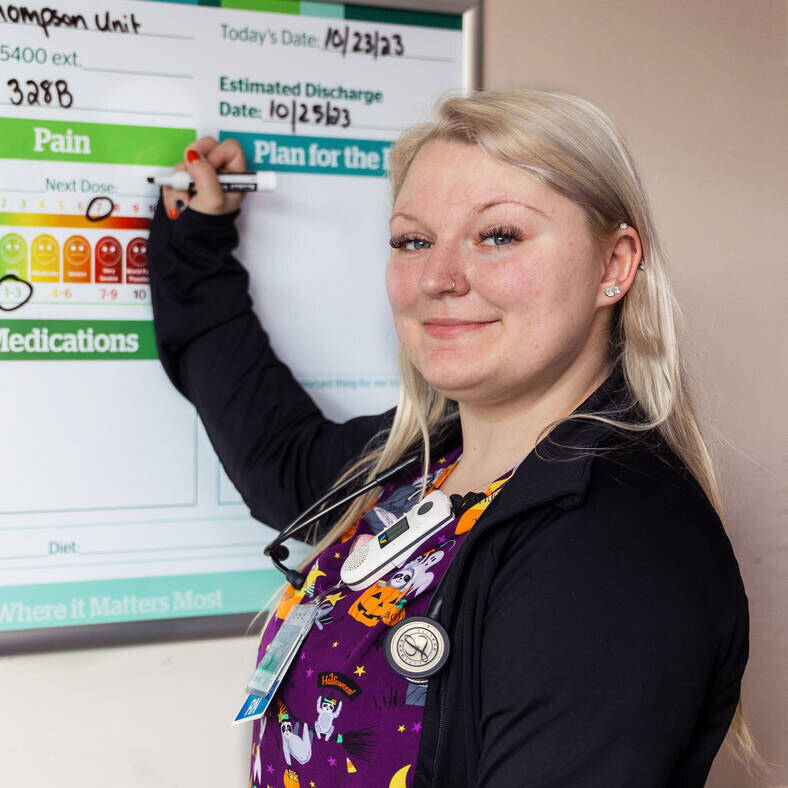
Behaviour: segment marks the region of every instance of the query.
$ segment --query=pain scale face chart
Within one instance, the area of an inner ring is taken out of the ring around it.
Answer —
[[[0,462],[7,487],[0,505],[0,635],[43,628],[255,611],[278,581],[259,554],[271,531],[253,519],[223,470],[191,405],[175,390],[157,362],[146,254],[148,229],[159,193],[146,177],[168,173],[190,142],[203,135],[241,140],[250,170],[274,170],[279,177],[275,193],[247,197],[241,214],[239,258],[250,271],[252,301],[280,354],[327,414],[336,419],[386,409],[397,400],[396,345],[383,286],[389,204],[386,177],[389,147],[404,127],[425,119],[439,95],[462,89],[463,46],[460,16],[365,9],[333,3],[293,3],[286,14],[262,0],[258,10],[181,3],[110,0],[102,5],[78,0],[57,8],[0,4],[0,353],[4,383],[0,399],[12,451]],[[331,341],[314,343],[314,322]],[[351,315],[346,307],[350,291],[356,305]]]

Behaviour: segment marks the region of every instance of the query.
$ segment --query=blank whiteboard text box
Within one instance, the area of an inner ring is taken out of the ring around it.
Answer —
[[[0,514],[49,511],[115,509],[162,506],[195,506],[196,437],[194,408],[170,385],[157,361],[55,361],[39,364],[21,361],[4,363],[0,402],[4,445],[14,450],[0,454]]]

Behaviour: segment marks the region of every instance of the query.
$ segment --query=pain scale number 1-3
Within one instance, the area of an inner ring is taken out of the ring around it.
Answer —
[[[50,105],[55,99],[60,107],[65,109],[71,107],[73,103],[73,96],[69,90],[66,80],[60,79],[53,81],[46,79],[38,81],[27,79],[24,83],[24,89],[18,78],[12,78],[6,81],[11,90],[9,99],[12,104],[17,106],[24,103],[32,106],[44,104]]]

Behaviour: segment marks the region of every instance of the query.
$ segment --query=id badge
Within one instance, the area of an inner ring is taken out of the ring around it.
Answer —
[[[234,719],[231,725],[237,725],[241,723],[253,721],[262,717],[265,713],[279,686],[279,681],[276,681],[269,692],[264,698],[257,695],[248,694],[241,708]]]
[[[309,632],[318,612],[318,606],[314,603],[294,605],[284,620],[279,630],[265,652],[259,665],[250,679],[246,688],[248,693],[265,699],[288,669],[298,649]]]

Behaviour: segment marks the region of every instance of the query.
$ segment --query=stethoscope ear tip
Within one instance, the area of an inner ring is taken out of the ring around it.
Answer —
[[[265,556],[272,558],[275,561],[285,561],[289,556],[289,550],[284,545],[273,542],[266,547],[263,552]]]

